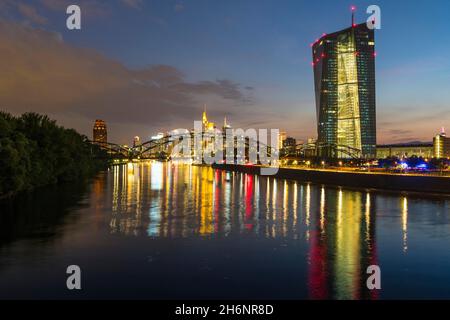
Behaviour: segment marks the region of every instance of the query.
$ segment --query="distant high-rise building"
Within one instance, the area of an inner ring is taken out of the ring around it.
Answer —
[[[94,126],[93,129],[93,139],[94,143],[96,143],[102,146],[106,146],[107,142],[107,129],[105,121],[101,120],[95,120]]]
[[[222,129],[223,134],[224,132],[225,134],[227,129],[231,129],[232,128],[230,124],[227,122],[227,118],[225,117],[224,116],[224,121]]]
[[[314,138],[307,138],[306,144],[305,142],[302,147],[302,151],[305,157],[313,157],[317,155],[316,152],[317,140]]]
[[[434,157],[437,158],[445,158],[450,157],[450,137],[447,137],[444,128],[442,128],[441,133],[440,133],[434,137],[433,141],[434,149]]]
[[[280,150],[283,148],[283,144],[284,140],[288,137],[287,136],[286,132],[279,132],[278,137],[278,150]]]
[[[296,145],[297,143],[295,138],[291,137],[287,137],[283,142],[283,151],[285,155],[295,155],[296,153]]]
[[[346,158],[357,155],[363,158],[376,158],[376,116],[375,85],[375,53],[374,30],[369,29],[365,22],[332,34],[324,35],[312,45],[315,88],[317,125],[318,135],[317,147],[320,156],[335,158]]]
[[[140,141],[140,137],[139,136],[135,136],[133,140],[133,147],[136,147],[141,145]]]
[[[215,129],[215,125],[214,122],[209,122],[209,121],[207,117],[206,108],[206,104],[205,104],[203,113],[202,114],[202,120],[203,130],[204,132],[209,131],[211,131]]]

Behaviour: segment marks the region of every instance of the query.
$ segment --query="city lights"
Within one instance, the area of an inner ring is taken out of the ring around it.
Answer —
[[[446,132],[449,95],[447,23],[442,17],[450,10],[450,4],[416,6],[395,1],[373,5],[358,0],[353,4],[336,1],[200,1],[84,0],[75,5],[53,0],[0,1],[0,160],[0,300],[92,301],[112,299],[112,307],[100,306],[104,318],[121,313],[126,317],[140,307],[156,319],[232,318],[287,319],[301,317],[309,304],[297,300],[316,300],[311,306],[314,313],[330,310],[335,318],[342,302],[321,309],[324,300],[450,300],[450,137]],[[12,310],[3,311],[4,317],[22,310],[15,301]],[[372,310],[369,302],[363,304],[371,314],[384,306],[380,303]],[[69,309],[72,316],[82,309],[83,303]],[[413,303],[403,307],[402,312],[421,305]],[[381,9],[389,22],[381,26]],[[351,312],[355,313],[355,303],[345,304]],[[142,302],[123,306],[121,300]],[[36,303],[28,309],[40,314]],[[427,303],[427,314],[437,311]]]

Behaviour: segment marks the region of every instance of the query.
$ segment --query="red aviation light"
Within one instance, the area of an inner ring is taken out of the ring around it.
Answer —
[[[352,27],[354,28],[356,27],[355,18],[354,14],[356,10],[356,6],[352,5],[351,7],[352,17]]]

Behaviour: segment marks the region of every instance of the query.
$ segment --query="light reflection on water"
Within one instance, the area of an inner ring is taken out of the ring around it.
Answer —
[[[10,238],[25,239],[29,237],[32,241],[5,242],[0,248],[0,289],[6,287],[17,297],[23,297],[21,283],[30,288],[56,288],[54,274],[66,265],[75,261],[81,265],[88,265],[91,277],[86,297],[185,298],[284,298],[337,299],[419,298],[450,297],[450,250],[450,207],[448,198],[387,194],[305,183],[215,170],[211,168],[171,163],[142,162],[114,167],[93,181],[90,194],[83,198],[84,208],[70,207],[53,212],[55,216],[67,212],[77,218],[59,219],[43,225],[41,220],[25,225],[6,220],[0,224],[3,229],[12,230]],[[376,264],[382,268],[382,291],[371,291],[366,288],[367,266]],[[28,207],[13,208],[12,215],[33,217],[37,207],[47,214],[51,207],[38,199],[31,199]],[[45,240],[51,229],[60,236],[50,245]],[[40,264],[21,253],[29,251],[41,259]],[[47,278],[34,276],[38,267],[41,275],[52,269]],[[111,277],[115,280],[116,291],[109,290]],[[53,298],[70,294],[61,289]],[[104,276],[105,270],[122,268]],[[14,283],[15,277],[28,280]],[[60,190],[61,196],[71,194]]]
[[[327,190],[324,185],[319,188],[297,182],[222,171],[206,167],[155,163],[134,164],[132,168],[124,166],[115,166],[107,178],[114,177],[112,201],[111,232],[129,235],[140,235],[145,231],[148,236],[165,237],[210,236],[215,234],[228,235],[232,233],[252,233],[269,238],[309,238],[317,227],[320,235],[327,236],[327,216],[332,216],[336,221],[335,230],[329,232],[336,232],[338,245],[347,243],[347,234],[358,235],[360,225],[367,225],[366,238],[369,230],[371,213],[370,200],[370,193],[365,192],[345,191],[333,188]],[[311,204],[319,196],[317,208]]]
[[[128,235],[172,238],[201,236],[210,237],[215,235],[252,234],[270,239],[283,238],[305,240],[308,245],[308,258],[309,298],[320,299],[330,297],[331,291],[336,299],[376,298],[377,294],[364,289],[365,269],[372,264],[377,264],[375,205],[371,201],[370,192],[346,191],[341,189],[312,186],[308,184],[216,170],[208,167],[155,163],[151,164],[143,163],[132,167],[120,166],[114,167],[111,174],[114,178],[113,207],[111,218],[111,232]],[[403,249],[407,250],[407,198],[403,196],[402,215]]]

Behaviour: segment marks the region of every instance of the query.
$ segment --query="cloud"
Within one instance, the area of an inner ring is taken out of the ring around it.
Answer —
[[[187,93],[204,94],[215,94],[224,98],[227,99],[235,100],[243,103],[246,99],[241,90],[240,85],[229,80],[221,79],[222,80],[210,81],[203,81],[196,83],[189,83],[179,82],[173,85],[173,88],[181,92]]]
[[[228,114],[233,113],[234,107],[249,104],[249,98],[241,85],[228,79],[210,80],[195,82],[187,82],[184,74],[175,67],[164,65],[156,65],[140,69],[132,69],[93,50],[74,47],[64,42],[59,34],[29,27],[18,23],[0,22],[0,109],[16,113],[31,111],[66,116],[72,114],[74,119],[89,119],[102,118],[111,123],[129,123],[137,126],[162,127],[169,125],[177,126],[192,123],[204,102],[211,99],[215,102],[211,109],[226,109]],[[73,123],[74,128],[79,124]]]
[[[40,0],[41,4],[48,9],[56,11],[61,11],[66,9],[69,4],[70,6],[70,1],[68,0]]]
[[[8,20],[16,19],[20,16],[21,21],[28,24],[45,25],[48,23],[48,19],[45,17],[33,6],[24,2],[13,0],[0,0],[0,18]]]
[[[120,0],[121,3],[129,7],[136,9],[141,9],[143,5],[143,1],[141,0]]]
[[[162,27],[167,27],[168,24],[166,20],[160,17],[155,16],[151,16],[147,18],[153,23]]]
[[[48,15],[51,12],[56,12],[65,15],[68,6],[74,3],[72,0],[37,0],[31,4],[25,1],[9,0],[0,0],[0,18],[3,18],[8,21],[16,21],[25,22],[37,26],[47,26],[49,23],[49,19],[44,15]],[[75,2],[82,8],[82,18],[89,18],[107,17],[111,15],[111,6],[104,1],[94,0],[80,0]]]
[[[82,13],[83,18],[88,18],[109,17],[111,14],[111,9],[109,5],[106,1],[92,0],[80,0],[75,2],[71,0],[40,0],[41,3],[46,9],[54,11],[62,12],[65,14],[66,10],[69,5],[76,4],[80,6]]]
[[[413,132],[410,130],[396,129],[392,129],[388,131],[389,134],[394,135],[409,135]]]
[[[387,129],[389,130],[384,130],[387,136],[389,136],[391,141],[396,142],[409,142],[421,140],[416,136],[411,136],[416,133],[415,132],[411,130],[405,129]]]
[[[33,6],[27,5],[23,3],[18,3],[18,10],[25,18],[30,20],[30,21],[39,25],[44,25],[48,23],[48,21],[45,17],[41,16]]]
[[[83,15],[86,13],[90,16],[96,16],[101,15],[105,16],[111,13],[110,1],[92,0],[80,0],[76,2],[80,7],[82,9]],[[70,5],[75,3],[71,0],[40,0],[41,4],[48,9],[55,11],[64,11]],[[134,9],[141,9],[144,3],[143,0],[116,0],[121,4]]]
[[[184,4],[180,3],[176,3],[174,7],[174,9],[176,12],[180,12],[184,10]]]

